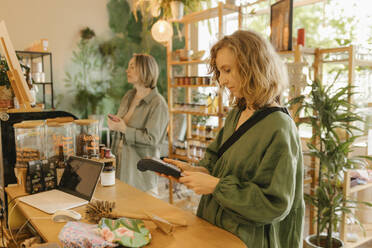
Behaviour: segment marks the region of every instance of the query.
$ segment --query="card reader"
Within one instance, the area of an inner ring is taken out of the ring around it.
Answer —
[[[146,171],[148,170],[156,172],[167,175],[167,176],[171,176],[178,179],[181,175],[182,171],[176,166],[165,162],[159,159],[153,158],[144,158],[146,159],[141,159],[137,164],[137,169],[141,171]]]

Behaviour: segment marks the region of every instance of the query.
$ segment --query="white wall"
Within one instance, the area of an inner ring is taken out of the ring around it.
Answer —
[[[87,26],[94,30],[97,36],[109,37],[110,31],[108,24],[108,15],[106,5],[109,0],[0,0],[0,19],[5,21],[9,34],[15,50],[22,50],[37,40],[46,37],[49,41],[49,47],[53,57],[53,73],[55,96],[65,91],[64,82],[65,69],[69,67],[72,52],[76,45],[79,39],[79,31],[83,28]]]

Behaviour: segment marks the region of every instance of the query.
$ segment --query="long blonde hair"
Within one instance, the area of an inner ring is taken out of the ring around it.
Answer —
[[[243,97],[240,99],[231,99],[234,104],[242,108],[249,107],[255,109],[259,109],[276,102],[280,104],[280,100],[282,93],[288,84],[288,77],[286,67],[270,43],[255,32],[251,31],[236,31],[231,35],[225,36],[212,47],[210,54],[209,73],[212,73],[214,80],[219,80],[220,73],[216,64],[216,59],[218,51],[222,48],[229,47],[235,56],[239,74],[241,78],[240,91]]]

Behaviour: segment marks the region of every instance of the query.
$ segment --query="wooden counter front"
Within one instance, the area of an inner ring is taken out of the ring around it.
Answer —
[[[227,248],[242,248],[247,246],[236,236],[222,229],[215,226],[192,214],[151,196],[118,180],[114,186],[105,187],[98,185],[94,195],[94,199],[101,200],[107,200],[116,202],[115,212],[120,213],[120,211],[138,213],[143,213],[143,211],[149,211],[161,217],[177,218],[187,220],[188,227],[176,227],[172,235],[166,235],[151,222],[145,221],[146,226],[150,231],[152,235],[151,243],[145,247],[178,248],[194,248],[198,247],[209,248]],[[51,220],[51,215],[45,213],[16,200],[18,206],[16,206],[29,221],[46,242],[56,242],[62,244],[58,239],[58,235],[65,223],[56,223]],[[25,194],[21,187],[9,187],[5,189],[9,199]],[[85,206],[73,209],[82,214],[84,222],[85,212],[84,214]]]

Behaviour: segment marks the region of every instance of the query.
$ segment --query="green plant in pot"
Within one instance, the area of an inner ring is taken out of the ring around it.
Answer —
[[[319,247],[334,248],[343,247],[342,241],[333,237],[342,220],[342,214],[353,215],[353,208],[356,208],[358,204],[366,204],[370,206],[372,204],[365,202],[358,202],[344,197],[342,188],[344,172],[349,169],[360,168],[366,166],[366,159],[371,159],[368,157],[350,157],[349,154],[353,151],[352,144],[358,136],[353,134],[359,129],[353,124],[357,121],[362,121],[361,117],[353,111],[354,105],[347,100],[354,94],[353,87],[350,86],[335,88],[337,77],[336,75],[336,80],[328,86],[323,86],[320,81],[315,81],[310,84],[311,90],[310,95],[306,97],[302,95],[289,101],[290,105],[296,105],[298,108],[296,115],[303,111],[306,117],[301,119],[300,123],[308,123],[313,129],[313,134],[314,144],[310,143],[307,144],[309,150],[308,155],[315,157],[319,164],[319,179],[316,187],[311,194],[305,194],[305,200],[317,210],[316,222],[317,226],[316,234],[306,239],[307,247]],[[360,222],[356,219],[361,228],[363,228]]]
[[[80,31],[81,38],[77,45],[77,50],[73,51],[72,63],[74,67],[70,70],[66,71],[66,86],[74,97],[74,100],[71,107],[79,112],[77,114],[85,118],[91,115],[96,115],[101,113],[102,103],[105,98],[108,91],[111,86],[110,82],[111,62],[108,58],[112,53],[113,48],[108,42],[100,44],[95,38],[94,31],[88,28],[86,28]]]

